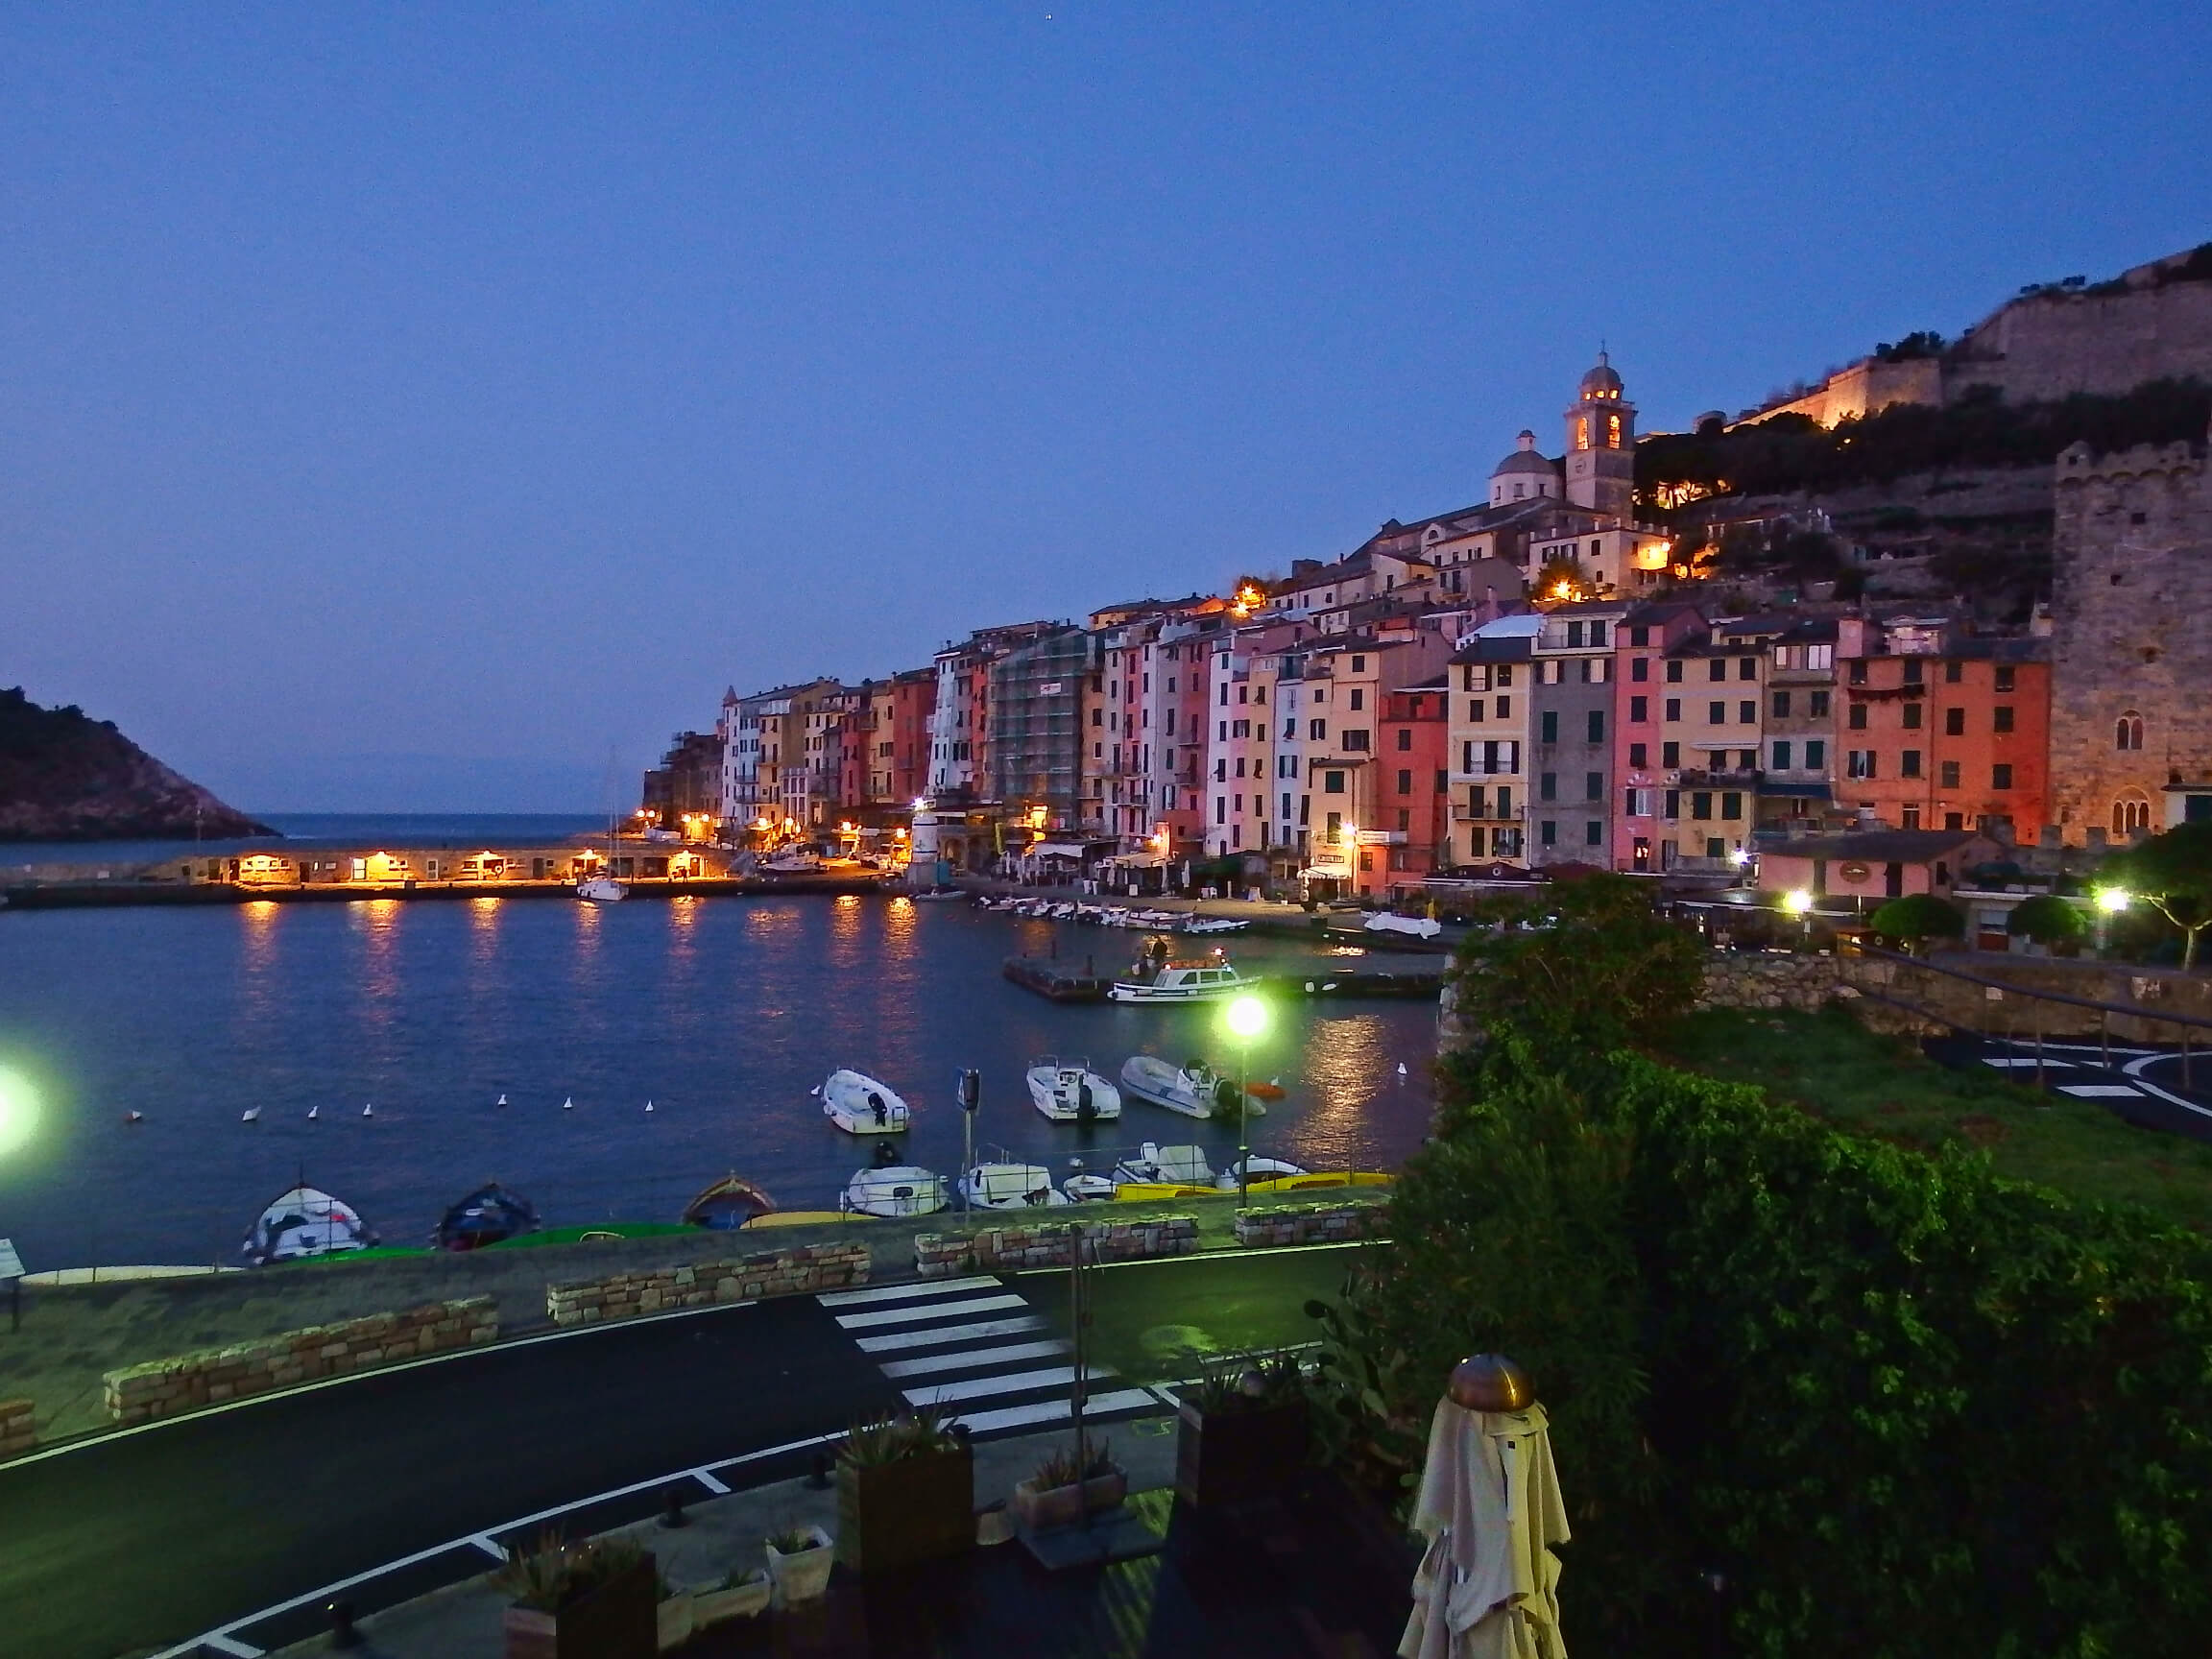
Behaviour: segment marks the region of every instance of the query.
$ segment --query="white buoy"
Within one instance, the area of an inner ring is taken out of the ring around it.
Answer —
[[[508,1095],[502,1092],[495,1103],[496,1107],[503,1108],[508,1106],[509,1102]]]
[[[311,1107],[307,1117],[308,1120],[316,1120],[319,1117],[319,1104]]]
[[[1397,1074],[1402,1077],[1408,1075],[1408,1069],[1406,1063],[1400,1062],[1397,1067]]]
[[[245,1110],[242,1114],[241,1122],[252,1124],[257,1121],[261,1114],[261,1107],[252,1107]]]
[[[361,1115],[365,1118],[373,1117],[373,1103],[367,1103],[364,1107]]]
[[[573,1097],[565,1097],[563,1105],[563,1110],[572,1110],[574,1106]]]

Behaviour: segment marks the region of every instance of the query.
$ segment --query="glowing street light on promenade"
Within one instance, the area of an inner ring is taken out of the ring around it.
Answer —
[[[27,1079],[12,1070],[0,1070],[0,1156],[11,1154],[28,1142],[35,1130],[37,1117],[36,1094]]]
[[[1247,1205],[1249,1179],[1249,1046],[1268,1029],[1269,1011],[1265,1002],[1256,996],[1245,995],[1232,999],[1224,1009],[1223,1023],[1238,1045],[1239,1057],[1238,1079],[1238,1186],[1240,1210]]]
[[[2126,911],[2131,901],[2131,895],[2124,889],[2107,886],[2097,889],[2094,896],[2097,917],[2096,950],[2098,956],[2102,958],[2106,954],[2108,927],[2111,918]]]
[[[1789,891],[1782,896],[1781,904],[1786,913],[1800,920],[1805,937],[1809,943],[1811,936],[1811,916],[1815,898],[1809,890],[1800,888]]]

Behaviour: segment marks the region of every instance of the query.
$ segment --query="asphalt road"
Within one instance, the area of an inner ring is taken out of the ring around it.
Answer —
[[[185,1419],[0,1470],[0,1655],[29,1659],[98,1659],[162,1647],[339,1578],[501,1523],[670,1472],[841,1429],[855,1417],[898,1404],[895,1392],[812,1297],[794,1297],[482,1352]]]
[[[2131,1124],[2212,1143],[2212,1056],[2199,1046],[2186,1068],[2177,1049],[2052,1040],[2041,1046],[2020,1040],[1962,1035],[1924,1041],[1923,1050],[1942,1064],[1964,1070],[1996,1070],[2015,1082],[2104,1107]]]
[[[158,1649],[328,1584],[533,1515],[644,1481],[651,1489],[568,1517],[577,1535],[653,1513],[661,1477],[840,1431],[854,1419],[900,1404],[897,1387],[813,1296],[801,1296],[487,1350],[172,1422],[0,1469],[0,1659],[100,1659]],[[1189,1374],[1193,1354],[1304,1343],[1318,1334],[1301,1310],[1307,1297],[1335,1293],[1352,1253],[1320,1250],[1195,1258],[1106,1268],[1095,1283],[1094,1357],[1134,1383]],[[365,1612],[484,1570],[490,1556],[464,1545],[349,1592]],[[312,1605],[237,1630],[251,1647],[272,1647],[321,1627]],[[1023,1274],[1011,1284],[1047,1321],[1064,1320],[1066,1274]],[[805,1454],[788,1469],[747,1468],[747,1479],[801,1472]]]

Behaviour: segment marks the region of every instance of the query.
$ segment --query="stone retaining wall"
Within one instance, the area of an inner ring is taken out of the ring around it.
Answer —
[[[1388,1224],[1388,1210],[1385,1204],[1334,1204],[1249,1210],[1236,1218],[1235,1237],[1240,1246],[1273,1246],[1356,1239],[1385,1236]]]
[[[857,1242],[822,1245],[751,1255],[738,1259],[662,1266],[586,1280],[546,1285],[546,1314],[558,1326],[584,1325],[670,1310],[772,1296],[844,1288],[868,1282],[871,1261],[868,1246]]]
[[[379,1313],[143,1363],[104,1374],[106,1410],[114,1424],[132,1425],[304,1382],[347,1375],[387,1363],[494,1342],[499,1329],[495,1302],[488,1296],[431,1304],[399,1312]]]
[[[28,1399],[0,1400],[0,1459],[12,1457],[32,1450],[36,1444],[34,1402]]]
[[[917,1269],[923,1277],[939,1277],[971,1271],[1068,1265],[1070,1259],[1070,1223],[990,1229],[972,1235],[920,1235],[915,1240]],[[1095,1249],[1095,1261],[1112,1262],[1191,1254],[1198,1250],[1198,1224],[1195,1216],[1168,1215],[1094,1226],[1085,1223],[1085,1240]]]

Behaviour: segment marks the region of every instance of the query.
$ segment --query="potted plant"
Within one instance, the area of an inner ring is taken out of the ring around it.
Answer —
[[[733,1568],[715,1588],[695,1590],[692,1595],[694,1630],[703,1630],[732,1619],[757,1616],[768,1606],[772,1585],[764,1570],[755,1569],[741,1573]]]
[[[570,1547],[549,1532],[533,1549],[512,1551],[505,1566],[493,1574],[493,1584],[514,1598],[503,1617],[506,1659],[651,1659],[656,1652],[656,1571],[654,1558],[633,1540],[609,1536]]]
[[[785,1528],[765,1538],[766,1568],[772,1587],[772,1604],[782,1608],[825,1596],[833,1560],[833,1549],[830,1538],[820,1527]]]
[[[1239,1358],[1210,1366],[1200,1382],[1185,1391],[1179,1407],[1176,1488],[1179,1498],[1196,1506],[1241,1503],[1281,1494],[1304,1460],[1309,1428],[1304,1380],[1295,1355],[1281,1354],[1268,1358]]]
[[[854,1425],[837,1448],[838,1529],[835,1559],[856,1573],[894,1570],[947,1557],[972,1548],[975,1537],[973,1457],[969,1444],[935,1408],[926,1407]]]
[[[1112,1460],[1109,1441],[1093,1448],[1086,1438],[1073,1452],[1056,1448],[1039,1464],[1034,1475],[1015,1487],[1012,1505],[1022,1524],[1033,1533],[1080,1525],[1088,1515],[1116,1509],[1127,1496],[1127,1474]]]
[[[668,1652],[689,1640],[695,1629],[695,1603],[691,1593],[678,1589],[663,1576],[657,1576],[656,1643],[658,1652]]]

